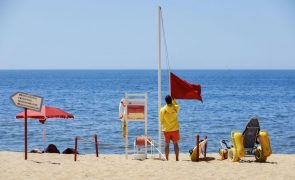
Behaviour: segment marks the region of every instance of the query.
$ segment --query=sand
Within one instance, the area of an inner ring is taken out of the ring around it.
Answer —
[[[274,154],[269,157],[266,163],[259,163],[254,161],[255,157],[248,157],[237,163],[233,163],[227,160],[220,161],[218,154],[207,154],[207,158],[203,159],[199,162],[190,162],[188,154],[180,154],[180,161],[176,162],[171,154],[169,161],[164,161],[155,159],[137,160],[132,160],[132,154],[127,161],[124,155],[118,155],[100,154],[98,159],[94,154],[82,155],[78,155],[78,160],[74,162],[74,155],[50,154],[38,154],[28,153],[28,160],[24,161],[24,154],[20,152],[0,152],[0,179],[6,180],[13,179],[27,179],[31,180],[48,179],[114,179],[177,179],[247,179],[295,179],[295,155],[278,154]]]

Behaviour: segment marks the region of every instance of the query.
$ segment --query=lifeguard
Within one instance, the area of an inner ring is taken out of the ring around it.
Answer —
[[[179,131],[179,126],[178,117],[179,107],[174,99],[172,101],[172,97],[169,95],[168,94],[165,98],[166,104],[165,106],[161,108],[160,113],[160,121],[162,125],[162,131],[164,132],[165,142],[165,152],[166,158],[168,161],[169,153],[169,147],[170,141],[171,139],[174,145],[174,149],[176,157],[176,161],[178,161],[179,153],[179,149],[178,142],[180,138]]]

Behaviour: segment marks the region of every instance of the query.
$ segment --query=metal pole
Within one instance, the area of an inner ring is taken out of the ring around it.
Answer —
[[[24,146],[25,154],[25,160],[27,160],[27,143],[28,145],[27,138],[27,108],[25,108],[25,115],[24,130],[24,139],[25,143],[24,141],[25,145],[24,143],[25,148]]]
[[[197,152],[196,157],[196,161],[199,161],[199,152],[200,154],[199,149],[199,145],[200,139],[198,134],[197,137],[197,147],[196,154]]]
[[[46,127],[44,127],[45,126],[45,122],[42,126],[43,126],[43,145],[44,150],[45,152],[46,146]]]
[[[206,158],[207,148],[207,144],[208,140],[205,145],[204,156],[204,158]],[[207,140],[207,138],[209,137],[205,136],[205,140]]]
[[[74,154],[75,152],[74,157],[74,161],[78,160],[77,159],[78,143],[78,138],[76,135],[75,140],[75,150]]]
[[[169,70],[169,94],[171,97],[171,74]]]
[[[128,111],[127,113],[128,109],[128,96],[126,92],[125,95],[126,104],[124,112],[123,119],[126,124],[126,128],[125,143],[125,158],[128,159]]]
[[[159,150],[161,153],[161,131],[160,114],[160,110],[162,105],[161,104],[161,8],[159,5],[158,10],[158,138]]]
[[[95,143],[96,153],[96,157],[98,157],[98,144],[97,135],[95,133],[94,137],[95,139]]]
[[[126,117],[126,130],[125,145],[125,158],[128,159],[128,152],[129,154],[128,150],[129,152],[128,145],[128,120],[127,119],[129,118]]]
[[[147,159],[147,142],[148,134],[147,130],[148,116],[147,111],[148,113],[147,109],[148,111],[147,102],[148,101],[147,97],[148,99],[147,94],[146,92],[144,96],[145,98],[145,105],[144,112],[145,116],[144,114],[145,118],[145,125],[144,123],[145,129],[145,155]]]

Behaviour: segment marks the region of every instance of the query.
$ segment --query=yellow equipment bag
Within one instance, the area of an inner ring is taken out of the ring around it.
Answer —
[[[208,139],[206,139],[202,140],[199,144],[199,154],[197,154],[197,146],[196,146],[192,149],[190,151],[190,157],[192,161],[196,161],[197,160],[197,156],[200,157],[201,152],[202,154],[202,149],[204,149],[206,145]]]
[[[219,150],[220,160],[224,160],[228,158],[228,150],[226,149],[220,148]]]
[[[191,157],[191,161],[196,161],[198,155],[199,156],[198,154],[197,156],[197,147],[196,146],[191,150],[190,159]]]
[[[262,130],[259,132],[259,136],[258,136],[262,151],[262,155],[265,157],[267,157],[271,155],[272,153],[272,151],[270,143],[269,135],[267,131],[266,130]]]
[[[126,125],[126,121],[124,121],[126,120],[122,121],[122,135],[123,139],[126,139],[126,132],[127,126]]]
[[[237,132],[232,132],[231,137],[232,137],[232,141],[237,154],[239,158],[243,157],[245,156],[245,152],[243,143],[243,139],[244,141],[242,133],[235,131]]]
[[[232,133],[231,131],[231,136],[232,142],[234,146],[234,147],[231,148],[228,152],[228,156],[231,161],[235,162],[240,160],[240,158],[245,156],[245,152],[243,142],[243,137],[242,133],[241,133],[237,131],[233,131]]]

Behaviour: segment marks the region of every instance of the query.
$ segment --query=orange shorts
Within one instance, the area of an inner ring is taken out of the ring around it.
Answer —
[[[170,140],[173,140],[171,141],[176,142],[180,140],[180,135],[178,130],[176,131],[168,132],[164,132],[165,142],[170,142]]]

